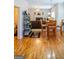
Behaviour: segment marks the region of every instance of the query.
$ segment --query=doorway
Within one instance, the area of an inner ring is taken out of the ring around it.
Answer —
[[[18,30],[18,26],[19,14],[19,7],[15,6],[14,7],[14,36],[17,36]]]

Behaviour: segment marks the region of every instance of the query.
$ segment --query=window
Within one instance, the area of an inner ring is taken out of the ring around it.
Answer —
[[[52,12],[52,13],[51,17],[55,18],[55,12]]]

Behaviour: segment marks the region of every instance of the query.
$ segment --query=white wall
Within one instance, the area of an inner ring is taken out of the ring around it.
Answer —
[[[19,7],[20,9],[20,13],[19,17],[20,15],[18,22],[18,39],[22,39],[23,35],[23,26],[22,28],[23,22],[23,18],[22,13],[23,11],[28,9],[28,4],[27,0],[15,0],[14,3],[14,5]]]
[[[63,19],[64,19],[64,3],[60,3],[59,5],[58,3],[58,14],[57,18],[59,22],[57,23],[60,24],[60,20]]]
[[[55,14],[55,18],[57,21],[57,25],[60,25],[60,20],[63,19],[64,19],[64,3],[58,3],[53,6],[55,7],[52,7],[51,12],[53,12],[54,10]]]

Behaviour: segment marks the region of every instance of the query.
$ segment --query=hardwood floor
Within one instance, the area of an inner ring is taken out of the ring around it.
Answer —
[[[14,55],[21,55],[25,57],[25,59],[64,59],[64,34],[63,32],[61,36],[60,32],[57,32],[56,35],[49,38],[48,39],[45,33],[46,32],[42,32],[41,37],[39,38],[34,38],[24,37],[24,38],[20,40],[15,37],[14,42]]]

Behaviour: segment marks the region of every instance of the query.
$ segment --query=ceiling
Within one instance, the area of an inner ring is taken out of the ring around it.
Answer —
[[[57,3],[63,3],[65,1],[63,0],[27,0],[29,5],[29,7],[33,7],[38,8],[36,7],[43,8],[50,8],[51,6],[52,4],[52,6]]]
[[[52,3],[53,4],[57,3],[61,3],[65,1],[63,0],[28,0],[28,3],[31,5],[50,5]]]

